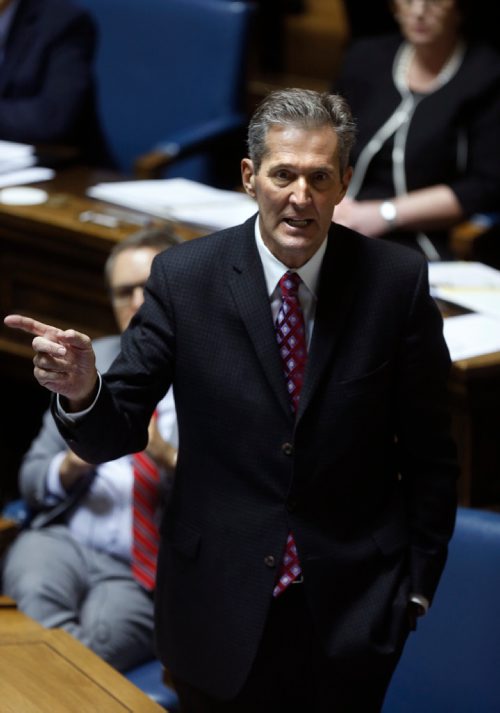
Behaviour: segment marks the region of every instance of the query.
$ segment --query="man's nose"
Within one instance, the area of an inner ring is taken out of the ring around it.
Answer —
[[[305,206],[310,202],[311,196],[309,185],[307,179],[301,177],[296,180],[293,186],[293,189],[290,198],[291,202],[298,206]]]

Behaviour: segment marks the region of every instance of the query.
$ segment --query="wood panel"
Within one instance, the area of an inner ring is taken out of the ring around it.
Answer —
[[[48,630],[16,609],[14,603],[6,597],[0,597],[0,708],[3,713],[65,713],[72,710],[81,713],[95,713],[100,710],[109,713],[139,712],[144,713],[165,713],[165,709],[160,706],[99,657],[65,631],[56,629]]]

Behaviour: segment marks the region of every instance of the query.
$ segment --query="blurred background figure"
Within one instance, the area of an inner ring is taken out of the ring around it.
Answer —
[[[59,434],[51,415],[47,412],[40,432],[33,442],[21,465],[19,487],[34,515],[30,527],[20,533],[6,555],[3,571],[3,592],[15,599],[19,609],[49,628],[63,628],[118,669],[125,670],[153,657],[153,573],[146,572],[134,538],[137,528],[134,505],[134,481],[137,477],[134,456],[128,456],[95,466],[85,462],[71,451]],[[155,229],[134,234],[115,246],[104,270],[119,331],[123,332],[143,302],[143,287],[149,275],[153,259],[160,252],[180,241],[167,230]],[[176,462],[177,426],[173,397],[170,390],[159,404],[149,430],[149,443],[145,453],[149,463],[158,469],[159,480],[155,500],[155,516],[140,524],[157,535],[157,521],[169,492]],[[119,351],[120,336],[110,336],[94,341],[99,370],[105,371]]]
[[[335,211],[335,220],[370,236],[397,240],[422,250],[430,260],[450,257],[449,230],[472,214],[499,211],[500,199],[500,54],[476,32],[479,23],[470,21],[477,8],[468,0],[392,0],[391,9],[401,32],[357,39],[350,44],[333,89],[346,95],[358,123],[358,139],[352,157],[355,170],[347,196]]]
[[[52,147],[72,149],[79,159],[89,163],[106,165],[109,161],[96,114],[92,65],[96,42],[96,30],[90,15],[70,0],[0,0],[0,139],[38,145],[47,153],[46,149]]]

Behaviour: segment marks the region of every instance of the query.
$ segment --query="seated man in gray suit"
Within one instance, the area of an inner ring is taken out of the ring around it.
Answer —
[[[133,490],[134,470],[131,455],[95,466],[87,463],[70,450],[58,432],[51,415],[47,413],[41,430],[23,460],[20,471],[20,491],[35,513],[30,528],[21,533],[7,554],[3,575],[3,592],[15,599],[20,609],[47,627],[64,628],[118,669],[124,670],[153,656],[153,602],[148,583],[134,577],[133,518]],[[177,239],[167,231],[149,231],[134,234],[115,247],[106,263],[106,277],[118,326],[123,332],[143,301],[142,287],[149,274],[153,259],[158,253],[176,243]],[[169,391],[159,404],[150,427],[150,439],[146,451],[161,469],[161,494],[164,498],[175,468],[177,437],[177,426],[172,395]],[[119,350],[120,338],[116,335],[96,340],[94,346],[101,369],[106,370]]]

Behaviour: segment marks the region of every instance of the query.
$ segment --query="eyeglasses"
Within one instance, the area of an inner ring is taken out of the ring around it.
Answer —
[[[115,286],[110,288],[110,292],[112,300],[116,303],[126,303],[131,301],[137,289],[143,290],[146,282],[140,282],[133,284],[127,284]]]

